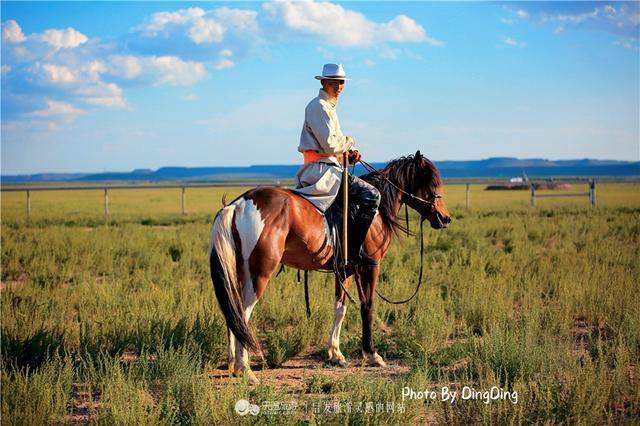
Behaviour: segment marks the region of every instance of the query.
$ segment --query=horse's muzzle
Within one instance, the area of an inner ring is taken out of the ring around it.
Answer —
[[[432,218],[429,218],[429,221],[433,229],[443,229],[448,227],[451,222],[451,217],[449,216],[442,215],[442,214],[436,211]]]

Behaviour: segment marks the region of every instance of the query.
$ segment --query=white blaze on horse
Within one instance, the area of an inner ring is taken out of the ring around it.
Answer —
[[[248,325],[252,310],[265,291],[270,278],[280,263],[303,270],[333,270],[333,250],[323,215],[307,200],[290,190],[277,187],[259,187],[246,192],[221,210],[216,216],[212,230],[209,254],[212,278],[216,296],[229,329],[229,369],[237,376],[245,375],[250,383],[259,383],[251,370],[247,350],[260,351],[260,347]],[[379,210],[368,232],[363,248],[368,255],[379,263],[375,266],[360,266],[357,275],[363,329],[362,354],[368,365],[385,366],[383,359],[377,354],[373,345],[372,332],[374,298],[381,262],[386,254],[395,231],[401,228],[396,218],[403,203],[415,210],[436,229],[446,228],[451,220],[442,196],[442,183],[437,167],[418,152],[395,160],[377,173],[371,173],[362,177],[381,192],[381,201]],[[331,363],[346,367],[346,360],[339,347],[340,327],[346,311],[346,292],[336,278],[336,297],[333,323],[329,338],[328,356]]]

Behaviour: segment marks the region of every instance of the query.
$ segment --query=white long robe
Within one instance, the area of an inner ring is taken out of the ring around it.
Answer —
[[[337,158],[341,159],[343,153],[353,148],[355,141],[349,136],[343,135],[336,111],[336,100],[329,97],[327,93],[321,89],[318,96],[309,102],[305,110],[305,119],[302,130],[298,150],[302,153],[308,150],[312,150],[322,154],[334,155],[333,157],[320,159],[303,165],[297,173],[297,187],[295,191],[301,194],[316,206],[322,212],[326,211],[333,202],[338,193],[340,187],[342,167]]]

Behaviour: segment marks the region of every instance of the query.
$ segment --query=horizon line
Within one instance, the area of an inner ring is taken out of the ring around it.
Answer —
[[[112,170],[94,171],[55,171],[33,172],[26,172],[8,173],[0,172],[0,176],[24,176],[50,174],[103,174],[114,173],[123,174],[143,170],[156,171],[165,168],[247,168],[265,166],[270,166],[274,167],[281,166],[301,166],[301,163],[273,163],[271,164],[228,165],[189,166],[175,165],[163,165],[156,168],[144,167],[137,167],[132,169],[119,171]],[[435,163],[452,162],[460,162],[485,161],[495,159],[508,159],[522,161],[538,160],[554,162],[559,161],[582,161],[586,160],[593,161],[610,161],[633,164],[640,163],[640,159],[635,160],[604,159],[587,157],[579,158],[553,159],[541,157],[532,157],[524,158],[505,156],[496,156],[477,159],[455,160],[430,160]],[[393,160],[379,161],[373,160],[373,164],[387,163]]]

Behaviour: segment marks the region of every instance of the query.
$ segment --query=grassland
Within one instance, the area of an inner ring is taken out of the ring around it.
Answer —
[[[243,188],[187,190],[188,216],[180,216],[180,190],[110,190],[110,218],[104,219],[101,191],[32,192],[32,216],[26,220],[25,193],[2,193],[1,387],[3,424],[91,423],[120,424],[354,423],[360,424],[432,422],[437,423],[635,423],[640,415],[639,361],[640,357],[640,184],[607,184],[598,186],[598,207],[590,208],[586,198],[541,199],[531,208],[527,192],[485,192],[480,185],[472,187],[470,210],[464,208],[464,186],[446,187],[446,198],[455,220],[448,231],[427,231],[426,284],[415,301],[399,307],[377,300],[375,340],[379,351],[392,365],[386,370],[373,370],[360,366],[359,346],[361,329],[358,307],[349,306],[343,327],[342,348],[352,365],[348,371],[327,367],[322,352],[332,319],[333,282],[326,274],[311,273],[312,319],[305,318],[302,287],[290,269],[273,279],[251,320],[265,348],[267,370],[256,372],[263,384],[252,388],[239,379],[227,379],[220,367],[225,357],[226,331],[211,288],[206,253],[210,225],[225,190],[232,199]],[[419,263],[417,237],[395,241],[382,269],[381,292],[398,299],[413,290]],[[517,405],[507,400],[442,402],[402,401],[403,386],[418,390],[462,389],[465,384],[481,391],[496,386],[519,393]],[[260,405],[270,401],[309,403],[341,402],[341,414],[298,410],[289,415],[239,417],[232,409],[240,397]],[[403,407],[376,413],[379,403]],[[293,382],[281,378],[301,370]],[[351,413],[343,412],[347,402],[355,405]]]

